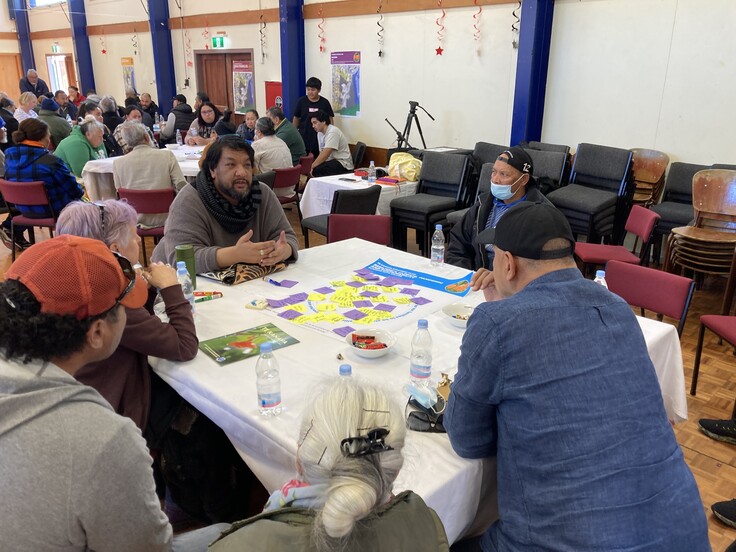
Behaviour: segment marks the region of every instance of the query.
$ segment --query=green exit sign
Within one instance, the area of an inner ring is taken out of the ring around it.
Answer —
[[[57,44],[53,44],[52,43],[51,48],[52,53],[59,53],[60,51],[60,46]]]
[[[225,37],[223,36],[213,36],[212,39],[212,45],[213,49],[220,49],[225,48]]]

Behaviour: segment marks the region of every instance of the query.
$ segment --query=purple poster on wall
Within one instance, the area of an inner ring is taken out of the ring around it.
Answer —
[[[331,52],[332,82],[332,106],[335,113],[348,117],[360,117],[360,61],[361,55],[359,51],[344,51],[342,52]]]

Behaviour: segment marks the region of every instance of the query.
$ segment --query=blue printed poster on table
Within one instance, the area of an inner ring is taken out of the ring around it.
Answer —
[[[360,117],[360,63],[361,55],[359,51],[340,51],[331,53],[331,65],[332,69],[331,80],[331,86],[332,108],[335,113],[345,117]]]
[[[380,259],[365,267],[366,270],[378,275],[393,277],[409,280],[415,285],[424,287],[463,297],[467,295],[470,289],[470,278],[473,273],[469,273],[465,276],[455,279],[446,279],[436,275],[419,272],[400,267],[393,266]]]

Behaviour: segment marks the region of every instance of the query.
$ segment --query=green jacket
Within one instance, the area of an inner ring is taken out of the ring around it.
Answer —
[[[292,162],[295,166],[301,157],[306,155],[306,149],[301,135],[294,125],[285,118],[275,130],[275,135],[286,143],[292,155]]]
[[[72,130],[69,136],[61,141],[55,149],[54,154],[66,163],[74,175],[81,178],[81,174],[85,164],[91,160],[101,159],[107,157],[104,144],[97,148],[93,148],[77,124]]]
[[[61,141],[69,135],[71,131],[71,125],[55,111],[41,109],[39,112],[39,119],[44,121],[49,127],[53,148],[59,145]]]
[[[449,552],[449,546],[443,526],[436,513],[426,505],[420,497],[409,490],[397,496],[390,502],[377,509],[375,513],[356,524],[346,550],[353,552],[404,551],[413,550],[425,552]],[[240,552],[244,550],[251,552],[271,552],[288,551],[317,552],[310,537],[316,511],[300,508],[285,508],[269,512],[235,523],[209,547],[208,552]]]

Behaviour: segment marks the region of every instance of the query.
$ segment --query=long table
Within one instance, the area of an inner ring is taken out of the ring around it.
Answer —
[[[350,174],[322,177],[314,177],[309,180],[300,201],[300,207],[304,218],[330,213],[334,192],[338,190],[367,188],[371,185],[365,180]],[[383,185],[376,213],[382,215],[390,215],[390,201],[398,197],[402,197],[416,193],[418,183],[406,181],[392,185]]]
[[[91,200],[95,201],[107,199],[116,199],[117,195],[113,175],[113,164],[117,157],[88,161],[83,168],[82,177],[87,193]],[[172,151],[185,177],[196,177],[199,171],[198,158],[204,148],[203,146],[193,146],[183,145]]]
[[[339,364],[346,361],[352,364],[354,377],[382,385],[402,404],[407,402],[401,388],[408,379],[410,343],[416,325],[415,318],[408,318],[400,328],[393,330],[398,339],[397,346],[383,358],[370,360],[356,357],[342,338],[321,333],[277,317],[273,312],[244,309],[245,304],[256,298],[278,299],[300,291],[308,291],[369,264],[379,258],[394,265],[451,278],[462,277],[467,271],[446,265],[438,269],[430,268],[428,259],[360,240],[353,239],[300,251],[299,262],[271,278],[295,280],[300,283],[292,289],[279,288],[260,279],[230,288],[199,276],[198,289],[221,290],[225,296],[221,299],[197,304],[196,325],[200,341],[271,322],[301,342],[274,352],[281,367],[283,413],[277,418],[263,418],[258,413],[255,382],[255,357],[223,366],[218,365],[201,351],[191,362],[179,363],[150,359],[154,368],[179,394],[218,424],[227,434],[243,458],[266,488],[271,491],[295,476],[295,463],[300,417],[309,399],[319,387],[337,376]],[[479,509],[490,508],[486,515],[492,517],[495,513],[488,500],[481,503],[481,480],[495,494],[495,463],[463,459],[453,452],[446,435],[408,432],[404,451],[405,463],[394,486],[394,493],[412,488],[440,515],[451,543],[468,532]],[[640,324],[662,388],[668,415],[676,422],[687,417],[684,377],[678,336],[675,327],[660,322],[639,318]],[[446,372],[453,377],[456,372],[463,330],[453,326],[441,311],[442,306],[458,301],[456,297],[444,293],[444,298],[435,301],[427,318],[434,341],[433,373]],[[460,302],[476,305],[483,300],[482,293],[471,293]],[[339,353],[347,360],[338,360]]]

